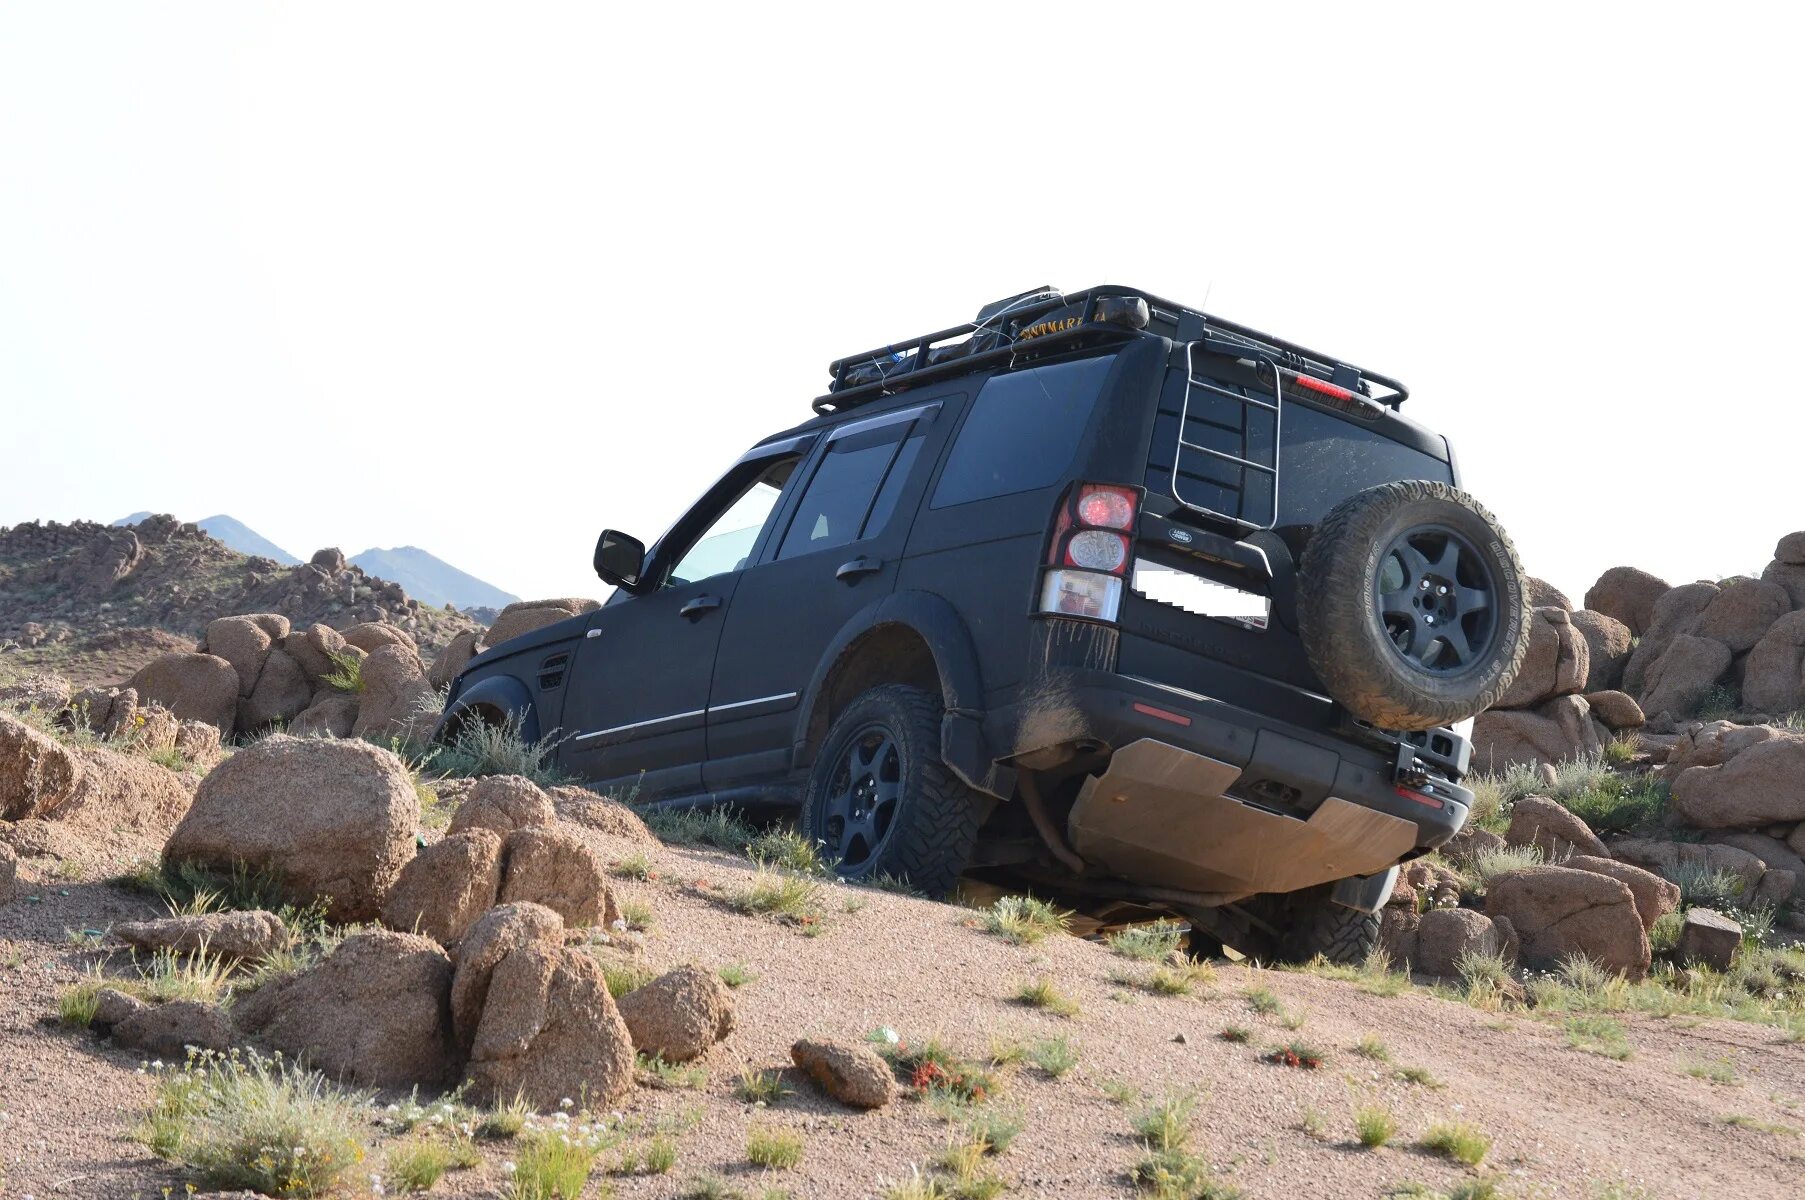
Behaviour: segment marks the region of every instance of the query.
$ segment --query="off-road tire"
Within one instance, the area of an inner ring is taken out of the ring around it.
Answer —
[[[1444,483],[1402,480],[1366,489],[1343,501],[1322,521],[1302,555],[1298,581],[1298,627],[1307,657],[1330,696],[1356,716],[1386,730],[1422,730],[1455,723],[1489,708],[1503,696],[1517,676],[1527,649],[1531,611],[1524,589],[1522,568],[1512,542],[1493,516],[1467,493]],[[1473,650],[1477,660],[1453,674],[1434,674],[1404,656],[1389,638],[1380,609],[1378,579],[1389,546],[1415,529],[1446,529],[1465,541],[1491,576],[1495,623],[1486,650]]]
[[[852,882],[889,876],[900,879],[929,896],[942,899],[953,892],[971,856],[983,818],[990,806],[982,795],[962,782],[941,758],[941,698],[907,685],[887,684],[863,692],[837,717],[823,742],[810,774],[801,817],[802,833],[817,845],[826,841],[826,793],[834,773],[851,740],[861,731],[880,724],[897,742],[901,770],[901,787],[897,811],[874,857],[854,868],[837,867],[838,874]]]
[[[1306,963],[1319,955],[1336,964],[1361,965],[1378,947],[1380,916],[1335,904],[1324,895],[1313,895],[1290,906],[1290,919],[1277,941],[1280,960],[1290,963]]]

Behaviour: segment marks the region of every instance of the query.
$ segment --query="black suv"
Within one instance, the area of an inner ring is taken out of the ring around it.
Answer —
[[[943,895],[965,875],[1049,894],[1108,923],[1176,913],[1201,937],[1269,958],[1358,958],[1370,949],[1398,864],[1446,842],[1466,819],[1469,745],[1458,725],[1501,696],[1522,661],[1530,615],[1513,546],[1487,512],[1461,491],[1449,443],[1398,413],[1407,391],[1389,378],[1131,288],[1099,287],[1073,295],[1042,289],[987,306],[973,322],[835,362],[813,419],[752,446],[652,548],[612,529],[600,535],[593,565],[616,590],[605,606],[500,644],[474,659],[454,684],[438,737],[472,720],[513,724],[526,739],[555,738],[558,764],[594,787],[661,804],[789,807],[849,880],[894,876]]]

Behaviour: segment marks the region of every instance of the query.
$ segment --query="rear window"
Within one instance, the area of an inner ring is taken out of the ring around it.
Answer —
[[[995,376],[987,382],[976,397],[948,457],[930,506],[937,509],[1044,487],[1061,479],[1072,463],[1113,359],[1104,357],[1057,364]]]
[[[1453,483],[1452,473],[1449,463],[1384,436],[1375,430],[1303,405],[1287,403],[1284,407],[1280,457],[1279,522],[1281,526],[1314,525],[1342,500],[1366,488],[1398,480],[1422,480]]]

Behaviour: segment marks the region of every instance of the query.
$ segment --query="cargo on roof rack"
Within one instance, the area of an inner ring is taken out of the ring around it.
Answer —
[[[1398,410],[1409,394],[1403,383],[1291,342],[1132,288],[1103,284],[1069,295],[1044,286],[985,305],[973,321],[836,360],[830,364],[830,388],[811,405],[818,414],[843,412],[932,380],[1139,336],[1156,335],[1187,343],[1208,341],[1221,350],[1243,345],[1253,356],[1268,360],[1306,380],[1319,380]]]

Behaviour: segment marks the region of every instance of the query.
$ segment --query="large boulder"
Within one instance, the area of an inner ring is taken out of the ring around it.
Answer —
[[[1608,615],[1588,610],[1581,610],[1570,614],[1571,624],[1587,645],[1588,670],[1582,691],[1589,692],[1612,690],[1618,687],[1633,650],[1633,635],[1627,625]]]
[[[1700,829],[1755,829],[1767,824],[1805,822],[1805,734],[1779,733],[1747,748],[1720,765],[1690,767],[1679,772],[1672,785],[1673,808],[1690,824]]]
[[[391,928],[423,934],[446,946],[458,942],[474,922],[494,906],[500,889],[503,839],[492,831],[479,829],[452,835],[420,851],[401,873],[382,907],[382,921]]]
[[[0,905],[5,905],[13,899],[17,889],[17,853],[10,844],[0,841]]]
[[[1578,954],[1607,969],[1641,979],[1650,964],[1650,948],[1633,893],[1625,883],[1601,874],[1559,866],[1540,866],[1510,872],[1489,881],[1486,898],[1486,914],[1507,919],[1519,935],[1522,956],[1531,966],[1546,967]]]
[[[413,854],[420,808],[410,772],[394,754],[365,742],[277,736],[238,751],[203,778],[190,808],[164,847],[167,862],[196,861],[225,871],[243,865],[275,874],[288,900],[301,906],[324,898],[331,919],[341,922],[375,920],[387,892]]]
[[[183,1062],[191,1047],[197,1050],[225,1052],[238,1040],[232,1019],[220,1006],[193,1000],[178,999],[159,1004],[142,1004],[111,1026],[111,1034],[114,1044],[136,1050],[145,1056]]]
[[[1586,640],[1572,622],[1570,613],[1559,607],[1539,607],[1533,611],[1528,648],[1521,668],[1511,686],[1497,704],[1499,708],[1514,709],[1531,707],[1556,696],[1577,693],[1585,687],[1589,672],[1589,650]]]
[[[1603,843],[1580,818],[1554,800],[1539,796],[1525,796],[1512,805],[1510,824],[1504,836],[1510,846],[1533,846],[1541,850],[1545,859],[1557,862],[1575,854],[1610,857]]]
[[[1688,872],[1727,872],[1742,880],[1744,894],[1752,893],[1766,871],[1766,864],[1756,855],[1738,847],[1723,844],[1679,842],[1635,838],[1617,840],[1610,845],[1616,861],[1627,862],[1673,880]]]
[[[451,962],[439,945],[422,936],[382,931],[352,935],[319,964],[260,987],[235,1005],[234,1014],[240,1028],[291,1057],[301,1058],[330,1077],[350,1084],[383,1088],[434,1087],[449,1081],[455,1060],[450,1021]]]
[[[599,601],[580,598],[560,598],[554,599],[515,602],[503,608],[492,625],[482,634],[477,650],[485,650],[513,638],[573,616],[592,611],[600,607]]]
[[[855,1108],[872,1109],[883,1107],[895,1097],[897,1090],[895,1076],[888,1064],[870,1046],[804,1039],[794,1043],[791,1050],[792,1061],[832,1098]]]
[[[207,954],[228,959],[259,959],[288,944],[287,929],[276,914],[260,910],[239,910],[175,916],[138,922],[126,922],[113,926],[113,933],[131,946],[148,951],[166,950],[181,954]]]
[[[1646,723],[1646,716],[1634,699],[1624,692],[1613,690],[1587,693],[1584,697],[1593,715],[1607,728],[1613,731],[1636,730]]]
[[[241,676],[225,658],[203,653],[173,653],[160,656],[147,664],[131,677],[126,685],[137,692],[141,703],[155,703],[169,710],[180,720],[202,721],[228,733],[235,729]]]
[[[1496,773],[1518,765],[1551,764],[1601,752],[1606,731],[1591,716],[1588,704],[1580,696],[1559,696],[1532,710],[1489,710],[1477,715],[1472,736],[1472,763],[1475,769]]]
[[[1719,971],[1729,970],[1742,943],[1743,931],[1740,923],[1711,909],[1699,907],[1688,910],[1683,921],[1676,950],[1682,962],[1703,964]]]
[[[1701,612],[1690,632],[1695,636],[1716,641],[1739,653],[1751,649],[1779,618],[1791,610],[1791,601],[1785,589],[1776,583],[1745,577],[1734,577],[1723,581],[1717,594]]]
[[[1713,639],[1682,635],[1673,639],[1665,651],[1648,669],[1639,701],[1645,712],[1684,716],[1696,712],[1713,688],[1730,668],[1733,655],[1728,646]]]
[[[607,1108],[633,1087],[635,1062],[631,1038],[609,992],[601,965],[591,956],[575,948],[530,945],[510,952],[494,967],[469,1056],[468,1079],[474,1095],[484,1102],[505,1103],[517,1097],[539,1110],[555,1109],[565,1099],[580,1097],[592,1108]]]
[[[35,708],[43,713],[52,714],[76,704],[89,695],[91,690],[77,691],[68,679],[55,674],[36,672],[17,677],[0,685],[0,707],[20,711]],[[111,695],[118,689],[98,689]]]
[[[549,789],[548,794],[559,818],[613,837],[657,845],[659,839],[650,830],[643,818],[628,805],[580,786],[563,785]]]
[[[434,690],[427,681],[417,655],[410,647],[389,643],[371,651],[362,666],[363,691],[353,735],[357,737],[408,737],[431,712]]]
[[[1778,619],[1751,650],[1745,663],[1742,690],[1743,702],[1748,708],[1773,713],[1783,713],[1805,708],[1805,606]]]
[[[453,815],[447,832],[455,834],[477,829],[488,829],[504,837],[518,829],[552,826],[556,819],[554,805],[546,793],[530,780],[520,776],[485,776],[474,782]]]
[[[1654,602],[1649,625],[1639,633],[1640,638],[1625,669],[1622,689],[1640,697],[1646,690],[1645,678],[1652,664],[1660,658],[1676,637],[1690,632],[1699,615],[1718,594],[1719,586],[1706,580],[1670,588]]]
[[[275,724],[285,724],[298,716],[309,707],[313,688],[305,671],[296,660],[279,649],[272,649],[267,655],[261,672],[249,695],[241,700],[238,707],[238,725],[241,731],[251,731]]]
[[[427,673],[428,682],[436,689],[447,688],[475,655],[480,632],[476,630],[465,630],[456,635],[435,657]]]
[[[1551,607],[1566,611],[1572,610],[1574,606],[1568,596],[1550,583],[1538,577],[1525,576],[1523,581],[1526,595],[1531,605],[1536,608]]]
[[[250,696],[275,641],[256,617],[245,615],[218,618],[208,624],[201,648],[206,652],[223,659],[232,665],[239,681],[239,696]]]
[[[1422,914],[1418,927],[1414,965],[1418,971],[1431,975],[1450,977],[1458,975],[1461,959],[1468,955],[1503,955],[1511,940],[1495,926],[1491,918],[1474,910],[1459,908],[1434,908]]]
[[[1677,910],[1681,899],[1680,889],[1670,881],[1648,870],[1609,858],[1590,855],[1574,855],[1560,864],[1572,869],[1588,871],[1616,879],[1629,887],[1645,930],[1651,929],[1660,917]]]
[[[322,737],[351,738],[358,716],[359,704],[355,695],[332,693],[315,701],[294,718],[287,730],[295,737]]]
[[[455,1041],[461,1052],[468,1053],[486,1002],[494,967],[513,951],[532,946],[554,948],[562,944],[565,926],[558,914],[535,903],[499,905],[477,919],[457,946],[450,1004]]]
[[[295,631],[283,640],[283,650],[300,664],[311,681],[315,682],[337,670],[338,665],[334,660],[335,655],[343,656],[348,647],[342,635],[326,625],[316,622],[303,631]]]
[[[10,714],[0,714],[0,819],[12,821],[52,815],[73,795],[81,779],[82,767],[76,756],[61,743]]]
[[[358,648],[371,656],[384,647],[392,646],[399,647],[409,652],[419,667],[418,646],[412,636],[399,627],[383,622],[366,622],[349,627],[341,632],[346,644]]]
[[[1679,735],[1668,753],[1664,773],[1669,780],[1693,766],[1711,766],[1723,763],[1750,747],[1771,739],[1781,732],[1773,726],[1759,725],[1747,726],[1728,721],[1715,721],[1698,725]]]
[[[1633,635],[1640,635],[1650,627],[1655,602],[1671,588],[1667,582],[1647,572],[1633,567],[1619,566],[1606,570],[1584,596],[1585,608],[1613,618],[1623,623]]]
[[[1792,874],[1794,881],[1792,895],[1795,900],[1805,901],[1805,856],[1778,838],[1754,832],[1721,832],[1711,835],[1711,841],[1752,854],[1769,869],[1760,880],[1764,886],[1769,877],[1782,872]]]
[[[567,926],[611,925],[619,917],[601,859],[575,834],[558,828],[530,828],[517,830],[506,837],[503,852],[504,861],[500,900],[504,904],[531,902],[558,912]]]
[[[684,965],[624,995],[617,1003],[636,1051],[672,1062],[690,1061],[706,1052],[713,1044],[726,1038],[735,1025],[733,994],[715,973],[694,965]]]

